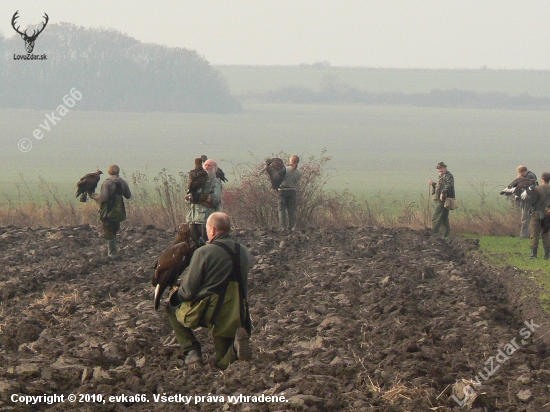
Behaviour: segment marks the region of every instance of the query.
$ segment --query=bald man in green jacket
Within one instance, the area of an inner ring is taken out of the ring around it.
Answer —
[[[250,360],[252,355],[249,339],[250,329],[250,320],[247,301],[247,283],[250,264],[250,256],[247,249],[233,240],[230,234],[230,220],[227,214],[215,211],[207,220],[206,227],[210,241],[204,246],[196,250],[191,260],[189,268],[176,292],[172,294],[167,310],[169,320],[178,341],[186,357],[186,364],[203,364],[201,345],[192,331],[199,327],[208,327],[212,334],[215,350],[215,365],[221,369],[225,369],[236,360]]]

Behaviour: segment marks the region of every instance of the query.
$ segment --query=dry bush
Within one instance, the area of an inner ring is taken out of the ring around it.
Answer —
[[[127,209],[128,221],[134,224],[151,225],[162,228],[177,227],[180,223],[185,222],[189,207],[184,199],[187,189],[188,176],[185,172],[180,172],[175,176],[169,173],[167,169],[163,169],[153,180],[152,185],[145,173],[137,172],[133,174],[130,181],[132,194],[131,202],[127,202]]]
[[[487,200],[489,195],[496,189],[488,189],[488,183],[475,184],[469,183],[472,189],[477,193],[478,203],[476,206],[472,206],[462,205],[455,217],[453,211],[450,215],[456,218],[451,223],[452,230],[456,233],[467,233],[477,235],[509,236],[518,235],[520,226],[520,214],[517,202],[509,198],[502,198],[503,202],[500,207],[496,207],[494,203]]]
[[[95,201],[81,202],[69,195],[62,196],[55,185],[51,184],[40,178],[38,194],[33,192],[21,175],[21,182],[16,184],[16,197],[13,198],[4,193],[5,202],[0,206],[0,225],[4,226],[11,225],[24,227],[35,226],[42,226],[46,227],[68,225],[74,226],[83,224],[98,225],[98,206]],[[187,175],[181,172],[176,176],[171,174],[164,168],[150,184],[146,174],[138,172],[133,174],[129,182],[132,193],[132,199],[125,201],[127,213],[126,225],[152,225],[163,228],[175,227],[186,219],[188,207],[184,199],[187,189]]]
[[[241,227],[274,227],[278,225],[277,193],[272,189],[268,175],[262,172],[264,168],[265,162],[256,160],[255,162],[239,164],[233,167],[234,182],[224,188],[222,201],[224,209],[232,218],[235,225]],[[299,167],[302,172],[302,176],[297,186],[297,227],[320,226],[330,226],[338,216],[340,207],[345,203],[345,195],[325,189],[329,175],[326,167],[331,157],[325,155],[323,150],[320,157],[312,156],[305,160],[300,161]],[[291,157],[285,153],[280,153],[271,157],[279,157],[285,160]]]
[[[299,166],[303,174],[297,189],[297,226],[302,228],[309,227],[370,227],[374,226],[422,228],[431,227],[431,214],[433,210],[433,201],[422,194],[417,201],[406,196],[398,198],[390,192],[386,194],[380,192],[366,199],[359,199],[345,190],[340,192],[326,189],[326,184],[330,178],[329,157],[322,151],[320,157],[313,156],[301,161]],[[33,192],[21,176],[15,196],[11,197],[4,193],[4,201],[0,208],[0,225],[31,226],[52,226],[90,224],[97,225],[98,207],[95,202],[80,203],[73,195],[61,195],[56,186],[40,179],[39,192]],[[183,200],[187,190],[187,173],[180,172],[174,175],[163,169],[151,182],[146,173],[136,172],[129,179],[124,176],[132,191],[132,199],[126,202],[128,218],[124,225],[153,225],[160,228],[173,228],[185,220],[190,206]],[[231,183],[224,187],[222,198],[223,210],[229,214],[237,227],[258,227],[265,228],[278,226],[277,194],[272,188],[266,172],[261,175],[265,162],[256,158],[253,162],[233,166]],[[516,235],[519,230],[519,214],[515,202],[504,203],[500,208],[488,201],[487,184],[473,186],[478,195],[479,203],[471,207],[462,202],[459,209],[451,212],[451,229],[453,234],[464,233],[479,235]],[[280,153],[276,157],[288,159],[288,154]],[[428,212],[428,203],[432,209]]]
[[[233,170],[234,182],[226,185],[223,190],[222,195],[222,203],[224,211],[230,215],[233,221],[233,224],[239,227],[268,227],[275,226],[277,222],[277,194],[272,188],[266,173],[260,175],[263,169],[264,163],[248,163],[233,166]]]

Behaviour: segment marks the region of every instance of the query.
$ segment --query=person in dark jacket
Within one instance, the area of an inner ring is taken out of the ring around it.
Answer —
[[[448,238],[450,234],[449,209],[444,207],[446,198],[455,198],[454,177],[447,169],[447,165],[443,162],[439,162],[436,167],[438,171],[439,177],[437,184],[431,179],[429,179],[429,183],[433,188],[432,192],[434,196],[433,200],[437,203],[436,204],[432,219],[432,228],[435,233],[439,233],[440,228],[442,225],[444,229],[443,238]]]
[[[192,329],[206,327],[210,328],[215,350],[215,365],[221,369],[225,369],[236,360],[250,360],[252,355],[249,339],[250,328],[248,308],[246,301],[248,272],[250,267],[250,256],[248,250],[242,245],[238,245],[231,237],[230,232],[231,228],[229,216],[222,212],[214,212],[209,217],[206,223],[209,241],[206,245],[196,250],[191,260],[188,271],[184,276],[178,289],[172,293],[167,309],[168,318],[186,358],[186,365],[203,363],[201,346]]]
[[[100,194],[94,193],[88,195],[100,205],[100,214],[102,209],[106,207],[116,194],[117,187],[121,188],[121,194],[127,199],[131,199],[131,194],[130,189],[126,181],[119,177],[120,169],[117,165],[113,164],[108,169],[109,177],[102,184]],[[120,222],[110,221],[109,219],[101,220],[102,226],[102,235],[108,242],[108,256],[112,256],[118,254],[116,235],[120,228]]]
[[[520,231],[520,238],[529,238],[530,236],[529,230],[530,226],[530,212],[532,205],[531,199],[519,199],[519,204],[521,224]],[[538,180],[536,176],[533,172],[529,171],[527,167],[521,165],[516,168],[517,178],[523,177],[524,178],[531,179],[535,181]]]
[[[530,221],[531,255],[528,257],[532,259],[537,258],[537,254],[539,239],[541,232],[541,226],[546,208],[550,203],[550,172],[544,172],[541,176],[542,184],[534,188],[532,203],[533,203],[533,208],[530,217]],[[544,249],[544,259],[550,259],[550,233],[546,233],[541,235]]]

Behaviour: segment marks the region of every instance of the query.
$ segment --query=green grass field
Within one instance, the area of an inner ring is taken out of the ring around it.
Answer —
[[[147,173],[151,180],[165,167],[174,174],[192,169],[195,157],[205,154],[216,160],[230,178],[234,165],[262,159],[282,151],[304,156],[319,155],[324,148],[331,157],[332,178],[328,183],[329,188],[349,191],[357,195],[372,196],[377,194],[401,197],[406,193],[413,199],[428,192],[427,179],[437,177],[435,165],[444,160],[455,177],[458,198],[477,200],[481,186],[490,199],[500,203],[498,191],[515,178],[515,166],[525,164],[538,175],[550,167],[546,153],[550,117],[547,111],[448,109],[395,106],[265,104],[247,102],[241,113],[229,114],[90,112],[70,111],[38,141],[32,134],[51,112],[31,110],[0,110],[1,173],[0,191],[13,197],[18,192],[13,182],[19,182],[22,175],[32,189],[41,177],[69,194],[79,177],[97,168],[106,169],[111,162],[119,164],[127,177],[138,171]],[[402,70],[355,68],[275,67],[218,67],[236,95],[252,90],[258,92],[295,84],[316,88],[326,77],[375,92],[425,92],[435,89],[459,88],[478,92],[495,91],[516,95],[523,93],[548,96],[550,92],[550,72],[473,70]],[[22,138],[28,138],[34,147],[24,154],[16,147]]]
[[[542,248],[542,241],[540,241],[537,259],[529,259],[530,249],[530,240],[510,237],[480,236],[480,250],[489,258],[493,265],[498,266],[510,265],[522,270],[527,271],[527,276],[548,291],[550,291],[550,260],[543,260],[544,252]],[[550,295],[544,291],[538,297],[545,310],[550,313]]]
[[[240,96],[249,92],[264,92],[292,85],[307,87],[313,90],[319,90],[321,84],[328,80],[375,93],[392,92],[415,93],[425,93],[437,89],[455,89],[470,90],[478,93],[501,92],[514,96],[526,93],[532,96],[550,96],[550,71],[538,71],[518,70],[514,71],[498,70],[441,70],[353,68],[329,67],[324,68],[307,66],[299,67],[272,66],[268,67],[248,66],[221,66],[217,68],[226,79],[233,93]]]
[[[192,169],[194,157],[205,154],[219,162],[230,178],[233,165],[267,157],[282,150],[304,156],[319,155],[324,147],[332,158],[333,178],[328,182],[331,189],[349,189],[353,194],[366,195],[394,193],[399,196],[407,192],[411,197],[428,192],[427,179],[437,177],[435,166],[439,161],[445,161],[455,176],[458,198],[475,197],[480,183],[486,182],[485,189],[496,201],[500,187],[515,179],[515,166],[525,164],[538,175],[550,167],[546,153],[550,117],[545,111],[450,109],[403,107],[379,107],[352,105],[302,105],[246,104],[242,113],[224,115],[214,114],[69,112],[38,141],[31,134],[44,120],[46,112],[27,110],[0,110],[2,155],[1,191],[13,194],[13,184],[21,173],[29,184],[35,184],[40,176],[69,192],[80,177],[98,167],[104,170],[112,163],[118,163],[128,177],[135,171],[146,172],[152,180],[164,167],[175,173]],[[21,138],[29,138],[34,145],[29,152],[23,153],[16,147]]]

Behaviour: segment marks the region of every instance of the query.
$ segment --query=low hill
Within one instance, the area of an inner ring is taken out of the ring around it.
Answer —
[[[508,70],[459,70],[393,69],[357,67],[331,67],[327,65],[316,65],[286,66],[220,66],[219,70],[228,81],[231,90],[243,101],[272,103],[315,104],[360,104],[376,106],[399,106],[436,107],[487,109],[517,109],[546,110],[550,109],[550,71]]]
[[[299,230],[288,236],[269,230],[235,230],[235,238],[249,248],[254,259],[249,282],[254,354],[252,362],[237,362],[223,373],[210,367],[187,367],[162,310],[155,312],[152,303],[152,262],[170,242],[173,234],[150,227],[131,227],[121,231],[121,255],[113,260],[105,257],[95,227],[0,228],[2,259],[0,274],[0,410],[46,411],[83,410],[180,411],[189,399],[189,410],[267,411],[272,410],[345,411],[458,410],[458,403],[473,404],[474,411],[495,410],[540,411],[550,401],[547,344],[550,320],[532,296],[534,292],[514,268],[495,271],[475,253],[477,241],[454,238],[445,242],[428,231],[376,228],[327,230]],[[76,393],[78,403],[65,402],[29,404],[14,403],[12,394],[47,395]],[[198,332],[205,356],[212,357],[213,349],[207,330]],[[98,393],[107,401],[96,404]]]

